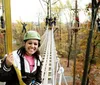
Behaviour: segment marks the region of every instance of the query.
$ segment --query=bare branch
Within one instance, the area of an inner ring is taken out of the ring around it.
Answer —
[[[58,0],[53,3],[51,4],[53,5],[57,3],[58,1]]]
[[[43,0],[44,2],[49,3],[47,1]]]

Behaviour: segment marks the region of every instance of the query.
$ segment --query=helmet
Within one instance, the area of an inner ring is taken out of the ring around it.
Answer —
[[[40,40],[40,36],[38,32],[34,31],[30,31],[26,32],[24,36],[24,40],[33,39],[35,39]]]

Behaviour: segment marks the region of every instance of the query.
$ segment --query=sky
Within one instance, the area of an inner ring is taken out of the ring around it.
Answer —
[[[43,11],[45,10],[46,10],[46,3],[42,1],[44,0],[15,0],[11,0],[11,16],[12,22],[17,22],[15,21],[20,20],[24,22],[30,21],[28,22],[38,22],[38,18],[41,22],[43,19],[46,15],[47,14]],[[82,6],[86,6],[84,5],[92,0],[80,0],[79,6],[84,7]],[[80,19],[84,21],[85,17],[84,13],[81,13],[82,18]],[[63,2],[61,3],[65,3],[66,0],[59,0]],[[42,2],[43,8],[42,7],[40,3],[40,1]],[[62,17],[65,17],[61,19],[63,19],[66,17],[64,16]],[[66,20],[62,20],[65,22],[66,22]],[[73,2],[73,0],[71,1]],[[77,0],[78,2],[79,0]],[[75,3],[71,3],[73,4]],[[42,9],[44,8],[44,10]],[[1,15],[1,11],[0,13]]]
[[[39,14],[44,14],[43,11],[43,10],[39,2],[39,0],[11,0],[11,11],[12,21],[16,22],[14,21],[19,20],[26,21],[35,22],[33,21],[37,22],[39,17],[38,18]]]

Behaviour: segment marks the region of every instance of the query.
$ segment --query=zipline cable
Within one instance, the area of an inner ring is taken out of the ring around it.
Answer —
[[[45,13],[47,12],[45,11],[41,2],[41,0],[39,0],[39,1],[44,12]]]

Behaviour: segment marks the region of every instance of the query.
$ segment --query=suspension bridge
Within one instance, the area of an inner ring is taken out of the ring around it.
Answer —
[[[58,83],[60,85],[61,85],[62,81],[61,83],[62,80],[62,76],[64,79],[64,81],[65,85],[68,85],[64,75],[64,70],[59,61],[59,57],[58,59],[55,43],[54,38],[53,28],[52,30],[49,30],[47,29],[42,37],[42,44],[40,48],[41,55],[43,58],[43,66],[42,71],[43,85],[56,85]]]

